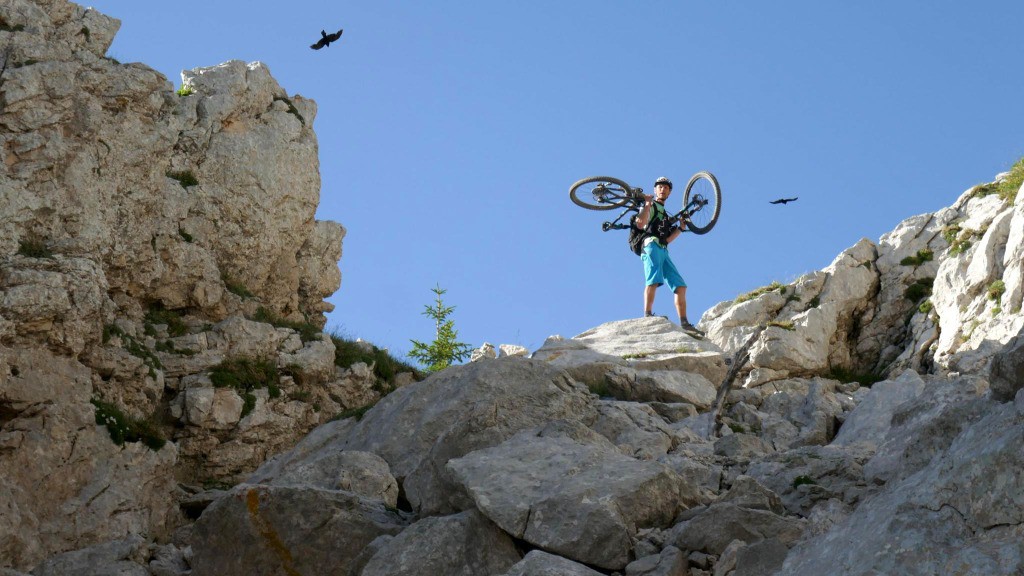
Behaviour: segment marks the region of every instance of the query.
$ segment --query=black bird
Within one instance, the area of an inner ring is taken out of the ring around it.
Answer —
[[[310,46],[312,49],[317,50],[330,45],[330,43],[339,39],[343,33],[343,29],[333,34],[327,34],[323,29],[321,32],[322,37],[314,44]]]
[[[779,199],[772,201],[768,202],[771,204],[785,204],[789,202],[795,201],[799,198],[793,197],[795,198],[785,198]]]

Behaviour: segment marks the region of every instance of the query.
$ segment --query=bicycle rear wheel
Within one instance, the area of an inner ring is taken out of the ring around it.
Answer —
[[[721,193],[719,184],[714,175],[706,171],[701,171],[694,175],[690,180],[685,190],[683,201],[684,208],[694,201],[700,204],[687,222],[688,229],[696,234],[705,234],[713,228],[719,218],[721,207]]]
[[[616,178],[603,176],[595,176],[580,180],[572,185],[569,192],[570,199],[577,205],[590,210],[610,210],[624,206],[634,198],[633,189],[625,182]]]

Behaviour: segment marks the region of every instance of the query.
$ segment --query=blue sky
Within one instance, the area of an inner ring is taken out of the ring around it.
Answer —
[[[864,236],[874,241],[908,217],[949,206],[965,189],[1008,169],[1024,152],[1022,48],[1024,3],[1007,1],[719,2],[695,1],[350,1],[232,2],[97,0],[91,6],[123,21],[109,54],[123,62],[145,62],[180,86],[180,71],[235,59],[264,62],[286,91],[316,100],[322,186],[318,218],[339,221],[348,229],[329,328],[405,354],[412,339],[431,341],[434,324],[421,313],[436,283],[445,288],[461,341],[520,344],[536,350],[550,334],[571,336],[605,322],[642,314],[642,270],[622,231],[601,232],[606,213],[585,211],[569,202],[567,190],[576,179],[607,174],[652,191],[653,179],[666,174],[678,184],[668,205],[681,204],[683,183],[699,169],[716,173],[725,196],[719,225],[706,236],[683,235],[670,249],[689,286],[689,317],[693,321],[715,304],[776,280],[786,282],[825,265]],[[345,29],[342,40],[319,53],[308,48],[322,30]],[[661,288],[655,311],[674,318],[671,295]],[[767,204],[781,196],[801,198],[785,207]]]

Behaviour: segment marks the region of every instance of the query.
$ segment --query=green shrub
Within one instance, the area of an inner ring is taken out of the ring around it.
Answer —
[[[794,489],[801,485],[815,485],[817,484],[811,477],[804,475],[795,477],[792,484]]]
[[[1015,204],[1016,195],[1024,182],[1024,158],[1020,158],[1012,167],[1009,174],[1005,180],[998,184],[998,193],[1007,203],[1011,205]]]
[[[167,310],[159,303],[154,303],[146,313],[144,319],[147,325],[166,325],[168,334],[172,337],[177,337],[187,334],[187,326],[183,321],[180,313],[172,310]]]
[[[225,274],[222,274],[222,281],[228,291],[244,299],[252,298],[255,295],[242,283],[232,279]]]
[[[863,387],[870,387],[874,384],[885,379],[883,373],[870,371],[868,372],[857,372],[849,369],[838,367],[832,367],[824,376],[825,378],[839,381],[845,383],[856,382]]]
[[[808,308],[817,308],[820,304],[820,296],[816,295],[809,302]]]
[[[1007,176],[1002,182],[983,184],[975,187],[972,194],[973,197],[983,197],[993,194],[997,194],[1007,203],[1011,205],[1015,203],[1016,196],[1022,184],[1024,184],[1024,158],[1020,158],[1011,168]]]
[[[989,287],[987,293],[988,299],[995,301],[999,301],[1004,293],[1006,289],[1005,284],[1002,280],[995,280]]]
[[[970,240],[974,232],[968,229],[962,229],[959,223],[954,223],[943,228],[942,233],[943,237],[949,245],[948,253],[954,257],[966,251],[971,245]]]
[[[176,94],[182,97],[188,96],[195,93],[195,91],[193,87],[189,85],[183,85],[177,90],[176,89]]]
[[[933,260],[934,255],[932,251],[927,249],[924,249],[917,251],[916,255],[903,258],[900,263],[905,266],[917,266],[929,261]]]
[[[383,382],[392,385],[397,374],[404,372],[411,372],[416,380],[422,379],[422,374],[415,368],[409,364],[393,357],[387,351],[367,343],[360,343],[342,336],[336,333],[331,333],[330,337],[335,346],[335,365],[345,369],[360,361],[373,368],[374,375]],[[370,351],[364,350],[367,345],[371,347]]]
[[[185,170],[183,171],[168,171],[166,174],[167,177],[177,180],[184,189],[198,184],[198,180],[191,170]]]
[[[53,253],[48,247],[44,239],[32,235],[19,240],[18,254],[24,256],[34,258],[53,258]]]
[[[274,99],[276,101],[282,101],[286,103],[288,107],[288,112],[292,114],[298,118],[303,125],[305,125],[305,121],[304,118],[289,98],[285,97],[275,96]]]
[[[904,295],[909,301],[916,303],[926,297],[931,295],[934,282],[934,278],[924,278],[916,281],[906,288]]]
[[[237,357],[227,359],[211,369],[210,378],[215,387],[227,387],[235,389],[243,397],[243,408],[241,416],[245,417],[255,407],[256,397],[252,393],[255,389],[267,388],[269,396],[273,398],[279,397],[281,393],[278,383],[279,378],[275,362],[271,360],[256,358]]]
[[[166,440],[159,431],[157,425],[150,420],[142,420],[129,417],[114,405],[94,398],[91,402],[95,409],[95,424],[106,426],[112,440],[117,444],[122,446],[127,442],[142,442],[151,449],[158,450],[166,444]]]
[[[0,31],[7,32],[19,32],[24,31],[25,28],[23,24],[10,25],[6,20],[0,18]]]
[[[777,281],[774,281],[767,286],[762,287],[737,297],[734,302],[736,303],[740,303],[755,299],[763,294],[776,290],[780,292],[780,294],[785,294],[786,287]]]
[[[641,352],[642,353],[634,353],[626,354],[621,357],[624,359],[643,359],[647,358],[650,354]]]
[[[735,433],[746,433],[747,431],[745,427],[742,424],[734,422],[729,422],[728,427]]]
[[[790,321],[771,321],[767,323],[767,327],[778,327],[785,330],[790,331],[795,331],[796,329],[794,323]]]
[[[918,310],[922,313],[926,314],[930,313],[933,309],[933,305],[930,299],[924,301],[918,306]]]

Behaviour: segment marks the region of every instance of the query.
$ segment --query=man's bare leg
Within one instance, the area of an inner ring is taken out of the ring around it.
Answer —
[[[644,293],[644,306],[645,316],[651,313],[653,308],[653,304],[657,287],[657,285],[646,285]]]
[[[687,321],[686,308],[686,287],[678,287],[675,291],[675,307],[676,307],[680,322]]]

